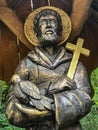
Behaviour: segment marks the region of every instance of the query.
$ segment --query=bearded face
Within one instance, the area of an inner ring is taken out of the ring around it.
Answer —
[[[58,41],[60,36],[59,37],[58,26],[58,22],[56,17],[50,14],[49,16],[49,14],[45,16],[41,16],[38,23],[39,24],[39,28],[38,37],[37,35],[38,39],[42,45],[47,47],[48,46],[55,46],[56,45]]]

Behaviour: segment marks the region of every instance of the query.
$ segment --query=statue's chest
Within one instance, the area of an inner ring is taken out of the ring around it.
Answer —
[[[61,64],[59,66],[53,69],[51,69],[47,67],[41,66],[43,65],[38,65],[34,64],[31,68],[30,71],[31,69],[30,73],[29,80],[35,83],[39,89],[41,94],[43,95],[47,94],[48,89],[51,82],[53,82],[58,79],[58,81],[60,77],[64,75],[66,75],[67,71],[68,71],[69,63],[69,62]]]
[[[55,68],[51,68],[45,67],[41,65],[33,65],[33,68],[32,66],[30,76],[31,80],[33,76],[33,80],[34,78],[38,84],[38,82],[53,81],[58,78],[66,74],[68,70],[69,64],[69,62],[61,64]]]

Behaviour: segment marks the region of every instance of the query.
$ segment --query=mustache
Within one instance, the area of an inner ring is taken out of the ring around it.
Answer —
[[[56,37],[54,39],[50,39],[48,36],[47,39],[42,35],[38,38],[41,43],[46,43],[44,44],[48,43],[48,45],[50,41],[50,45],[52,43],[58,42],[59,38],[59,35],[55,35],[54,37]]]
[[[49,32],[53,33],[51,34],[56,34],[57,29],[56,31],[54,28],[48,27],[42,32],[45,34]]]

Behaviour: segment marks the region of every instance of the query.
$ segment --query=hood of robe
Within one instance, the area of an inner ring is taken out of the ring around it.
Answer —
[[[32,51],[28,54],[28,58],[32,60],[32,61],[38,65],[44,66],[44,67],[52,69],[56,68],[57,66],[63,63],[70,61],[72,59],[72,55],[66,52],[65,48],[62,46],[60,48],[60,46],[56,49],[56,53],[52,55],[49,54],[47,50],[42,47],[35,47],[33,51]]]

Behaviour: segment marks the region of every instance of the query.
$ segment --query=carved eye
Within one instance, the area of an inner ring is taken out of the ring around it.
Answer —
[[[47,23],[47,19],[41,19],[39,22],[39,26],[43,25]]]
[[[57,20],[55,19],[41,19],[39,23],[39,26],[48,24],[51,23],[49,24],[53,24],[57,23]]]
[[[51,23],[57,23],[57,20],[55,19],[50,19]]]

